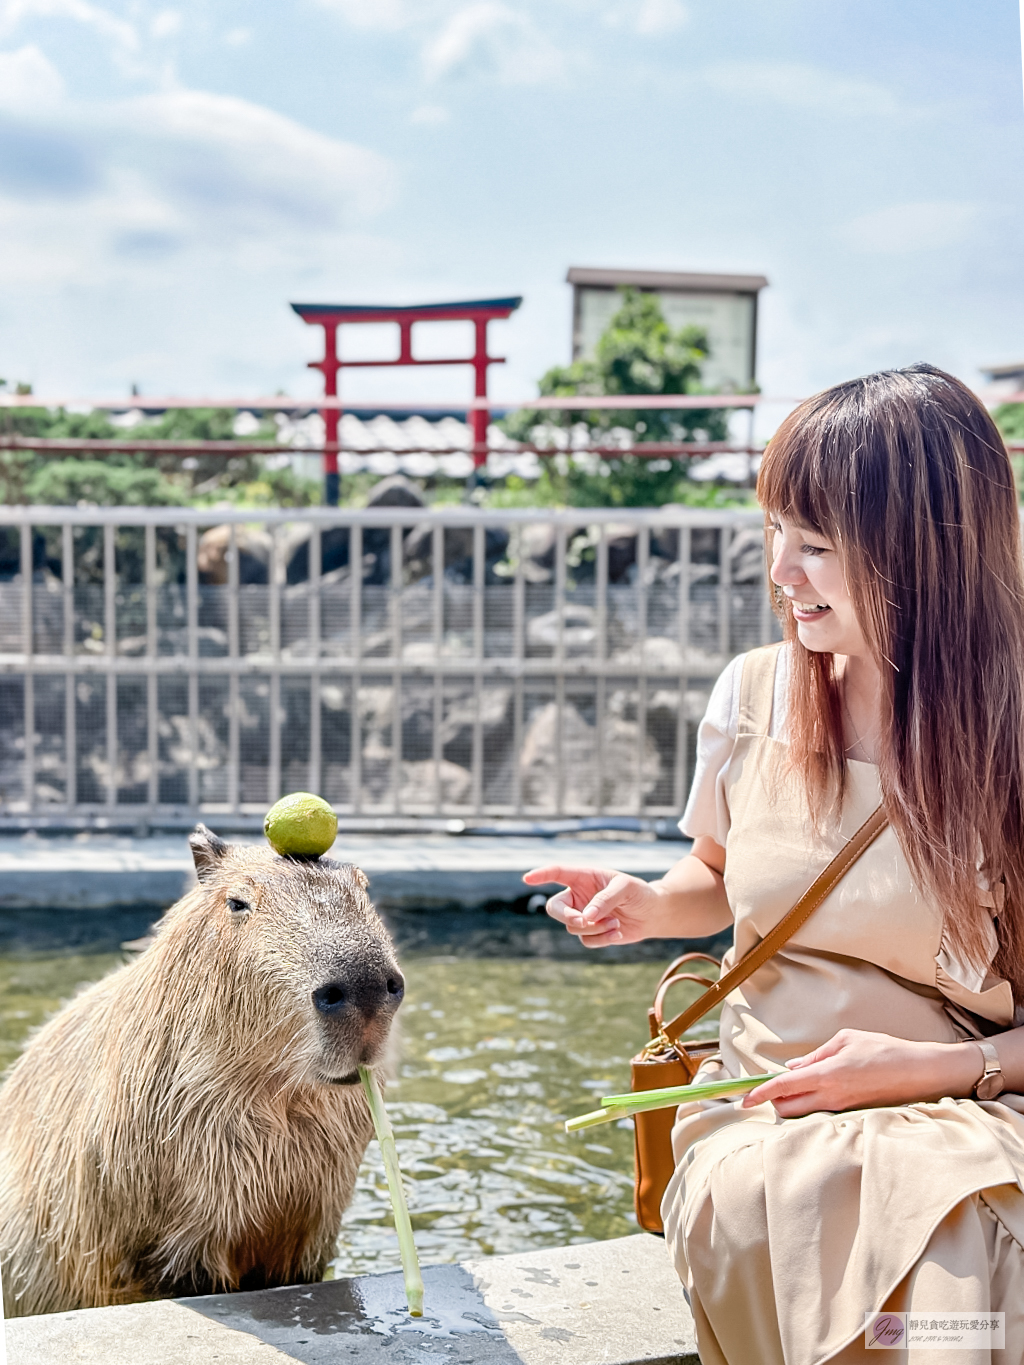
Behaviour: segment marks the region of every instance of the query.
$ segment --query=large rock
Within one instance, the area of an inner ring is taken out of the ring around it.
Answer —
[[[264,531],[239,524],[234,526],[236,551],[238,555],[238,580],[241,585],[268,584],[272,542],[271,536]],[[232,525],[221,524],[206,531],[199,539],[197,549],[197,565],[200,582],[205,585],[227,585],[229,578],[229,560]]]
[[[443,566],[445,578],[455,582],[472,582],[473,576],[474,532],[472,526],[459,525],[443,527]],[[404,574],[406,581],[414,581],[433,574],[433,526],[429,523],[423,523],[411,529],[403,544]],[[496,566],[504,561],[508,551],[509,535],[507,528],[487,526],[484,535],[485,581],[489,584],[507,581],[495,572]]]
[[[554,657],[557,651],[560,628],[564,658],[597,657],[597,612],[591,606],[567,602],[563,610],[556,609],[529,619],[526,628],[527,656]]]
[[[564,807],[575,812],[602,807],[637,811],[640,795],[647,796],[657,784],[661,771],[660,757],[650,735],[643,735],[640,793],[637,789],[637,753],[641,742],[637,721],[614,711],[614,697],[609,700],[601,743],[602,779],[598,788],[598,733],[574,705],[567,701],[563,709],[561,753]],[[527,727],[520,756],[520,779],[524,806],[556,810],[559,762],[557,705],[552,701],[538,709]]]
[[[326,527],[321,532],[321,578],[349,566],[349,552],[350,534],[348,526]],[[307,582],[310,576],[310,545],[313,531],[307,526],[300,529],[296,535],[290,539],[286,551],[286,582],[291,585]]]
[[[381,584],[389,581],[391,573],[390,527],[364,527],[362,537],[363,581],[369,584]],[[425,507],[423,494],[415,484],[401,475],[393,475],[381,480],[371,488],[366,508],[386,508]],[[349,566],[350,554],[350,532],[347,526],[325,528],[321,533],[321,576]],[[290,585],[308,581],[310,574],[309,550],[312,534],[310,526],[303,526],[290,542],[286,554],[286,580]],[[409,535],[409,528],[405,528],[403,535]]]
[[[367,508],[394,507],[425,507],[426,503],[422,493],[417,485],[402,475],[396,474],[383,479],[373,486],[367,499]]]

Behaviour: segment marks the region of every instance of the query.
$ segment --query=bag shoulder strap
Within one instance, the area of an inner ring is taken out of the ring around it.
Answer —
[[[776,670],[781,643],[750,650],[745,657],[741,674],[738,735],[767,736],[770,732],[773,708]]]
[[[778,951],[802,925],[826,898],[846,873],[889,824],[883,807],[879,806],[830,862],[788,913],[749,952],[687,1009],[663,1027],[662,1033],[672,1044],[697,1021],[712,1009]]]

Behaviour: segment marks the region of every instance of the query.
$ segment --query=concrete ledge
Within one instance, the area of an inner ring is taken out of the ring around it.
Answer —
[[[382,1365],[393,1360],[421,1365],[652,1365],[699,1365],[689,1311],[662,1240],[642,1236],[425,1268],[425,1317],[416,1321],[407,1315],[401,1274],[369,1276],[277,1290],[166,1301],[16,1319],[7,1324],[8,1365],[141,1365],[247,1365],[289,1361],[312,1365],[343,1361],[350,1365]]]
[[[478,905],[490,900],[512,901],[529,893],[521,880],[523,872],[540,864],[561,862],[612,867],[650,879],[661,876],[690,849],[688,844],[671,841],[612,841],[566,838],[478,837],[342,834],[331,853],[334,857],[358,864],[369,875],[373,898],[393,906],[414,908],[444,904]],[[0,909],[68,908],[90,909],[145,905],[163,908],[178,899],[195,879],[185,835],[134,838],[114,835],[86,834],[70,837],[0,836]],[[239,842],[255,842],[252,836],[236,836]]]

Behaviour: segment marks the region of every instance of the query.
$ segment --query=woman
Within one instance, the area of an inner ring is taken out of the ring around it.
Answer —
[[[986,410],[960,381],[922,364],[843,384],[803,403],[768,446],[757,485],[772,539],[771,581],[786,643],[736,659],[718,680],[699,734],[697,772],[681,827],[693,840],[693,852],[652,885],[620,873],[557,867],[538,868],[526,880],[566,884],[547,909],[587,946],[712,934],[734,921],[736,956],[760,941],[880,802],[890,825],[782,950],[729,997],[721,1013],[721,1057],[700,1075],[780,1073],[741,1099],[681,1107],[674,1133],[676,1171],[662,1204],[667,1240],[692,1305],[703,1365],[803,1365],[865,1359],[864,1314],[883,1310],[971,1315],[1006,1312],[1005,1361],[1024,1361],[1024,1066],[1024,910],[1024,584],[1016,492],[1008,455]],[[989,1361],[990,1352],[963,1349],[957,1362]]]

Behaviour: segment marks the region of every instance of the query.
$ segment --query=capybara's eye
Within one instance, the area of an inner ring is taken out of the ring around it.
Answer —
[[[251,908],[250,904],[246,901],[240,898],[234,897],[227,897],[227,907],[232,913],[241,914],[249,912]]]

